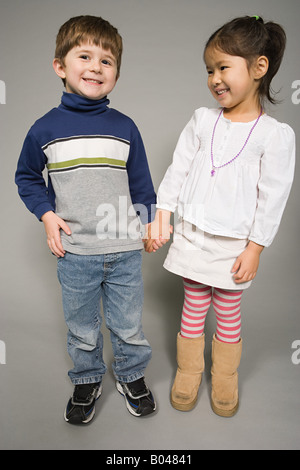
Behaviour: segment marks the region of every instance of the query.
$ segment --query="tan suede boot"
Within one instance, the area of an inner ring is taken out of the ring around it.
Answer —
[[[195,339],[183,338],[179,333],[177,337],[177,359],[178,367],[171,393],[171,403],[174,408],[181,411],[189,411],[195,406],[198,394],[198,390],[202,380],[202,374],[204,370],[204,357],[205,335]]]
[[[242,349],[242,339],[239,343],[233,344],[220,342],[214,334],[212,345],[212,367],[211,371],[212,377],[212,384],[211,403],[213,411],[218,415],[224,417],[232,417],[237,412],[239,404],[238,387],[238,375],[237,370],[240,364]]]

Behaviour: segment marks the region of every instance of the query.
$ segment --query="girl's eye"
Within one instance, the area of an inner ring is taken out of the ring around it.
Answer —
[[[104,59],[103,61],[102,59],[102,63],[105,65],[110,65],[110,62],[108,60]]]
[[[221,66],[221,71],[222,71],[228,68],[227,66]]]
[[[80,56],[81,59],[87,60],[90,58],[88,56],[83,54],[83,55]]]

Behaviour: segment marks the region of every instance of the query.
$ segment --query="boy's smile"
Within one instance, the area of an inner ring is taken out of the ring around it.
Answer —
[[[91,99],[97,100],[101,99],[110,93],[113,89],[117,81],[117,66],[115,58],[109,50],[105,50],[100,46],[90,43],[84,43],[79,46],[76,46],[70,50],[64,59],[64,63],[61,63],[58,59],[54,59],[53,64],[54,69],[58,76],[65,80],[66,91],[70,93],[74,93],[85,97]]]

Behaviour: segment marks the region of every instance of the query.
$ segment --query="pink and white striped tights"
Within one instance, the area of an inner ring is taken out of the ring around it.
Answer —
[[[240,341],[241,325],[241,313],[240,309],[242,293],[243,291],[226,290],[205,285],[184,278],[184,288],[185,296],[182,315],[181,326],[181,336],[188,338],[195,338],[201,336],[204,331],[206,316],[212,302],[216,317],[217,327],[216,336],[219,341],[230,343],[236,343]]]

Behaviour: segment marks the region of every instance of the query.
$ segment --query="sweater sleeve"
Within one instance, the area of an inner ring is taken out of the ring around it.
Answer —
[[[199,112],[196,111],[182,132],[179,138],[173,157],[173,162],[169,167],[159,187],[157,198],[157,207],[171,212],[175,212],[177,208],[179,195],[183,184],[190,170],[194,158],[199,149],[200,144],[196,129],[200,126],[199,119],[203,114],[204,108],[200,108]]]
[[[256,213],[249,239],[256,243],[266,247],[270,245],[274,239],[279,227],[281,220],[290,192],[294,176],[295,162],[295,135],[293,130],[286,124],[279,124],[271,134],[265,152],[261,159],[261,172],[258,184],[258,196]]]
[[[44,213],[55,210],[55,204],[50,195],[44,179],[43,174],[47,158],[39,145],[30,129],[25,139],[19,159],[15,176],[15,182],[18,187],[18,192],[22,200],[30,212],[32,212],[40,221],[40,219]]]
[[[150,222],[154,219],[156,206],[156,193],[155,193],[151,176],[144,146],[142,139],[138,130],[136,129],[135,135],[130,145],[130,150],[127,165],[127,169],[131,199],[134,207],[141,220],[142,224],[146,224]]]

